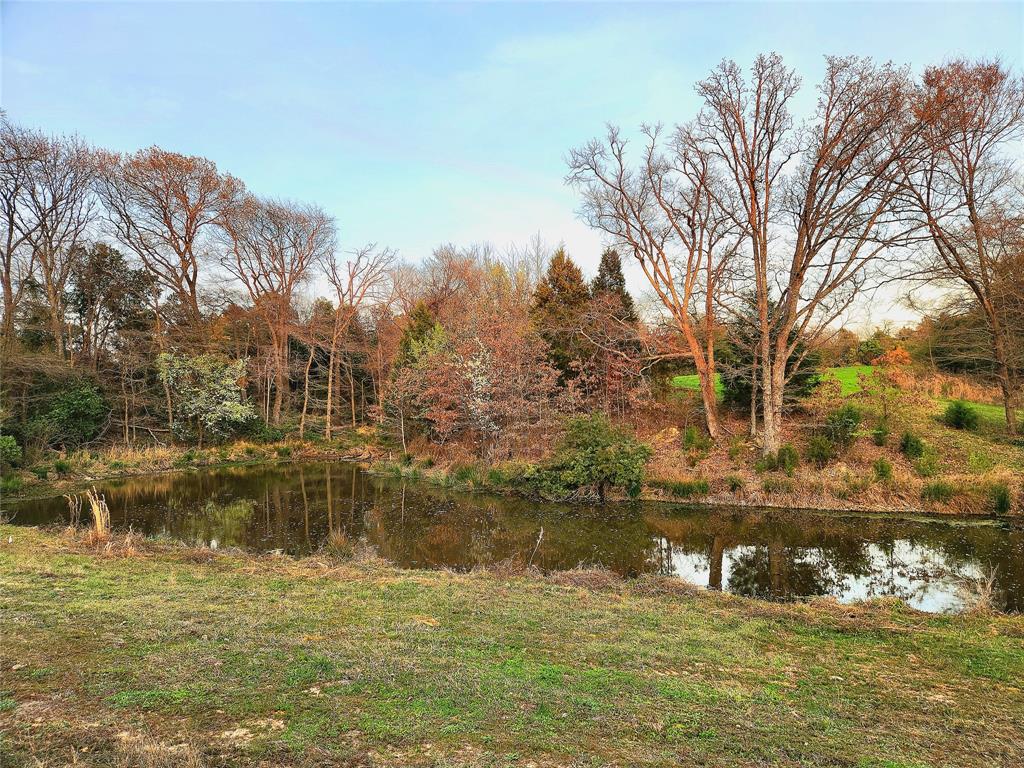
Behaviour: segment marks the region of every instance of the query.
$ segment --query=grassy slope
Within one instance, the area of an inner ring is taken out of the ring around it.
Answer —
[[[1024,762],[1024,617],[926,617],[890,603],[859,607],[767,604],[724,595],[679,593],[651,580],[626,584],[577,575],[554,578],[399,571],[372,559],[346,563],[245,557],[147,545],[126,557],[121,542],[104,554],[60,535],[0,526],[0,617],[3,627],[0,729],[5,765],[64,764],[73,750],[80,765],[247,765],[367,765],[507,766],[522,765],[995,766]],[[152,734],[142,748],[134,735]]]
[[[869,365],[856,365],[825,369],[824,378],[833,378],[839,381],[842,387],[841,392],[844,396],[860,391],[859,374],[870,374],[875,368]],[[672,383],[677,388],[699,390],[699,379],[696,373],[689,375],[680,375],[673,378]],[[722,395],[722,385],[720,377],[716,373],[716,391],[720,399]]]

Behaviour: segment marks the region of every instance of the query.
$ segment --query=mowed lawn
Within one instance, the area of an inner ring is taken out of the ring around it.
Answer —
[[[574,572],[545,578],[511,574],[402,571],[377,560],[293,559],[216,553],[148,542],[95,548],[67,535],[4,525],[0,530],[0,617],[4,631],[0,654],[0,749],[4,766],[437,766],[475,768],[507,766],[846,766],[862,768],[1013,766],[1024,764],[1024,617],[923,615],[894,602],[848,607],[829,602],[784,605],[691,590],[671,580],[652,578],[623,582],[602,573]]]
[[[847,366],[828,368],[823,373],[823,378],[827,379],[831,378],[840,382],[842,395],[846,396],[858,392],[861,388],[859,380],[859,375],[868,375],[874,370],[874,366],[866,365]],[[699,391],[699,378],[697,374],[675,376],[672,381],[674,387],[683,389]],[[723,391],[720,375],[716,374],[716,381],[715,385],[717,396],[721,399]]]

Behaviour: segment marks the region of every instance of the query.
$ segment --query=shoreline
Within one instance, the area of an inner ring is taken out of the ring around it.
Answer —
[[[372,448],[357,455],[336,451],[320,453],[307,452],[286,457],[266,457],[136,471],[107,473],[85,478],[70,478],[62,482],[46,481],[29,485],[28,492],[5,494],[0,501],[13,504],[61,497],[66,494],[80,493],[94,485],[126,480],[199,472],[213,472],[236,468],[256,468],[321,463],[352,463],[369,475],[431,485],[462,493],[488,494],[528,499],[540,504],[559,504],[578,508],[597,505],[594,501],[572,500],[556,501],[537,498],[520,492],[511,486],[483,485],[450,485],[446,483],[448,476],[443,471],[417,470],[415,474],[372,469],[375,463]],[[712,510],[757,509],[827,516],[883,517],[934,522],[998,525],[1007,524],[1013,526],[1024,524],[1024,515],[1014,512],[1002,516],[987,512],[948,510],[931,510],[915,507],[885,508],[871,505],[839,504],[837,499],[826,498],[827,506],[812,506],[798,502],[804,496],[787,494],[750,499],[734,495],[728,498],[721,494],[709,494],[683,499],[666,497],[663,492],[644,492],[634,499],[619,495],[610,495],[609,504],[643,503]],[[0,506],[0,521],[5,511]],[[306,450],[310,444],[299,444]],[[657,478],[649,478],[649,482],[657,482]],[[387,466],[400,467],[392,462]]]

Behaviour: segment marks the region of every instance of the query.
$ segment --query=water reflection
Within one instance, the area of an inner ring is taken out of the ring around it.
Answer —
[[[348,463],[227,469],[126,479],[104,487],[115,525],[207,546],[278,550],[301,555],[317,550],[333,530],[373,545],[381,555],[404,567],[446,567],[463,570],[512,558],[549,570],[599,564],[629,577],[651,572],[681,578],[707,587],[760,598],[783,599],[828,594],[844,601],[891,594],[931,612],[961,607],[960,583],[994,574],[994,601],[1002,610],[1024,609],[1024,532],[1019,528],[757,510],[685,509],[654,505],[579,508],[445,491],[433,486],[369,477]],[[58,498],[11,504],[3,511],[20,524],[58,523],[67,515],[64,501]]]

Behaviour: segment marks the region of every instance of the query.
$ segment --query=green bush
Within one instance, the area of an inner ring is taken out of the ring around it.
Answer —
[[[951,483],[941,480],[928,483],[922,488],[921,497],[924,502],[947,502],[951,500],[955,494],[955,488]]]
[[[881,457],[873,463],[873,469],[875,477],[878,481],[886,482],[892,479],[893,471],[892,465],[885,457]]]
[[[969,472],[976,474],[982,474],[993,468],[997,461],[990,455],[984,452],[972,451],[968,451],[967,466]]]
[[[793,475],[795,469],[799,463],[799,456],[796,450],[792,445],[787,443],[782,445],[776,453],[764,455],[755,462],[755,470],[760,473],[766,471],[781,471],[789,476]]]
[[[992,483],[989,489],[989,499],[992,505],[993,511],[997,514],[1004,515],[1010,512],[1012,505],[1012,498],[1010,489],[1008,483],[1004,481]]]
[[[948,404],[943,415],[943,420],[946,425],[956,429],[973,431],[977,428],[979,421],[979,415],[976,409],[966,401],[960,400],[956,400]]]
[[[824,429],[824,433],[829,439],[838,451],[845,451],[853,442],[862,419],[861,411],[853,404],[846,404],[829,414],[826,418]]]
[[[666,491],[676,498],[688,498],[694,496],[706,495],[709,491],[709,484],[706,479],[700,478],[699,479],[680,481],[656,481],[652,483],[653,486]]]
[[[21,478],[16,476],[9,476],[7,477],[0,478],[0,494],[6,494],[15,493],[21,489],[23,482]]]
[[[920,458],[923,454],[925,449],[925,445],[923,440],[909,431],[905,431],[900,442],[900,450],[907,459],[915,459]]]
[[[805,450],[805,458],[819,467],[823,467],[834,458],[836,451],[834,443],[825,433],[812,436]]]
[[[29,421],[28,432],[46,445],[74,448],[97,437],[110,411],[107,402],[95,384],[85,381],[75,381],[65,389],[57,391],[48,401],[44,409]]]
[[[72,467],[71,462],[65,459],[56,459],[53,464],[53,468],[56,473],[60,475],[65,475],[71,472]]]
[[[737,492],[743,489],[744,485],[744,480],[740,477],[736,475],[727,475],[725,479],[727,486],[731,492]]]
[[[872,440],[876,446],[884,446],[887,444],[890,433],[890,428],[887,419],[883,418],[879,420],[872,432]]]
[[[36,466],[31,468],[30,470],[35,477],[40,480],[44,480],[48,479],[49,471],[49,467],[44,465],[42,466]]]
[[[22,450],[13,436],[9,435],[0,435],[0,466],[16,466],[21,462],[23,455]]]
[[[291,457],[293,450],[291,446],[285,445],[283,446],[278,446],[275,448],[275,452],[278,458],[287,458]]]
[[[604,501],[606,488],[611,487],[623,488],[629,496],[634,497],[640,493],[644,479],[645,466],[651,455],[650,447],[639,442],[623,429],[612,426],[606,416],[596,414],[588,417],[570,419],[553,460],[547,466],[531,471],[525,477],[537,493],[546,498],[565,498],[583,489],[594,489],[600,499]]]

